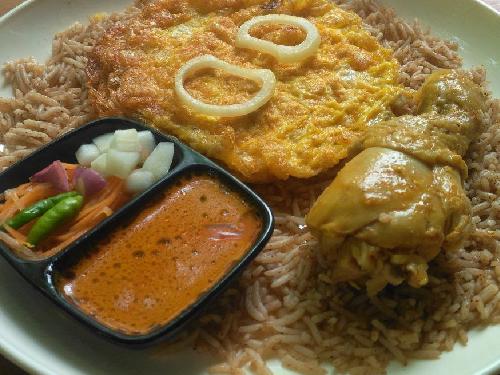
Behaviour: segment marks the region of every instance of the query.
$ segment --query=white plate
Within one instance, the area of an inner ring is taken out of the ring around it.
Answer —
[[[198,354],[189,352],[166,356],[155,356],[152,350],[129,350],[106,342],[66,315],[24,281],[4,260],[0,258],[0,349],[3,354],[30,372],[51,375],[100,374],[155,374],[186,375],[203,374],[208,362]],[[432,28],[436,34],[459,40],[466,66],[482,64],[486,66],[492,89],[496,97],[500,97],[500,46],[497,41],[500,34],[500,16],[472,0],[385,0],[384,2],[394,6],[399,14],[410,19],[417,17]],[[0,18],[0,63],[16,58],[32,56],[42,60],[50,53],[51,40],[54,33],[64,29],[76,21],[84,21],[88,16],[97,12],[122,9],[130,0],[33,0]],[[452,352],[443,354],[440,360],[432,361],[413,361],[406,367],[394,364],[389,367],[389,374],[447,374],[462,375],[499,373],[500,364],[500,326],[471,333],[469,343],[466,347],[456,346]],[[272,368],[279,374],[289,374],[273,361]],[[11,95],[8,87],[0,87],[0,96]]]

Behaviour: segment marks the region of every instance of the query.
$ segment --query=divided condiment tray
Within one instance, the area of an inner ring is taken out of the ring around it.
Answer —
[[[123,206],[61,251],[48,257],[39,256],[35,253],[30,257],[17,253],[0,240],[0,253],[23,277],[63,309],[98,333],[116,342],[140,346],[171,337],[184,327],[189,320],[199,313],[207,302],[221,292],[224,288],[264,247],[273,232],[273,218],[271,210],[261,198],[227,171],[173,137],[165,135],[136,121],[122,118],[103,118],[95,121],[65,134],[9,168],[0,175],[0,192],[13,188],[28,181],[31,176],[55,160],[71,163],[76,163],[75,153],[79,146],[86,143],[91,143],[93,138],[116,130],[134,128],[139,131],[148,130],[152,132],[156,142],[174,142],[175,151],[171,169],[168,174],[144,192],[134,197]],[[145,204],[184,176],[194,174],[209,174],[218,179],[240,196],[255,209],[261,221],[261,229],[254,242],[240,259],[229,267],[226,273],[192,303],[173,319],[155,329],[144,334],[131,334],[109,328],[81,310],[62,296],[55,286],[55,271],[62,271],[83,257],[98,240],[104,238],[132,214],[139,212]]]

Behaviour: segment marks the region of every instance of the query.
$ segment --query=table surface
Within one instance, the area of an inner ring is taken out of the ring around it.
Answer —
[[[26,375],[26,373],[18,368],[0,355],[0,374],[19,375]],[[23,2],[25,0],[0,0],[0,15],[1,15],[8,11],[17,5]],[[483,2],[488,4],[500,12],[500,0],[482,0]]]

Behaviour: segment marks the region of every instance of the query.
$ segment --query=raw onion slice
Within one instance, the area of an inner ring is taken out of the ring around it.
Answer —
[[[98,148],[95,144],[82,144],[78,149],[75,154],[77,160],[79,164],[86,167],[90,166],[93,161],[100,155],[100,152]]]
[[[212,116],[233,117],[249,114],[262,106],[271,98],[276,82],[274,74],[271,70],[265,69],[249,69],[240,67],[223,61],[211,55],[204,55],[188,61],[185,65],[180,68],[175,78],[175,90],[181,102],[189,108],[199,113]],[[184,80],[199,71],[208,68],[221,69],[231,74],[254,81],[261,85],[261,89],[248,101],[241,103],[226,105],[218,105],[206,103],[191,96],[184,87]]]
[[[107,154],[106,163],[106,174],[118,177],[122,179],[127,178],[130,173],[135,169],[138,164],[140,160],[140,152],[131,152],[121,151],[110,149]]]
[[[235,44],[237,47],[253,49],[274,56],[279,62],[286,63],[290,63],[299,62],[313,55],[317,52],[321,41],[321,37],[316,26],[305,18],[281,14],[270,14],[272,15],[257,16],[247,21],[241,25],[236,36]],[[277,24],[292,25],[303,29],[307,34],[306,38],[300,44],[293,46],[278,45],[272,42],[252,37],[249,33],[252,27],[266,24]]]
[[[78,167],[75,171],[73,177],[73,183],[75,190],[85,196],[90,196],[98,192],[104,188],[107,183],[103,176],[93,169]]]
[[[52,184],[58,191],[63,191],[68,192],[70,189],[67,172],[60,160],[56,160],[48,166],[35,174],[30,178],[32,182],[44,182]]]

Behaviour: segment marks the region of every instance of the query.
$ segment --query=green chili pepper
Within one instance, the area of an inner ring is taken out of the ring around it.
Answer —
[[[53,231],[66,221],[77,215],[81,208],[83,203],[83,196],[79,195],[68,197],[58,203],[43,214],[36,222],[29,232],[27,239],[28,244],[35,246],[40,241],[50,234]]]
[[[39,201],[32,205],[24,209],[17,214],[13,217],[6,221],[5,224],[14,229],[18,229],[29,222],[40,216],[53,207],[58,203],[66,198],[78,195],[78,192],[67,192]]]

